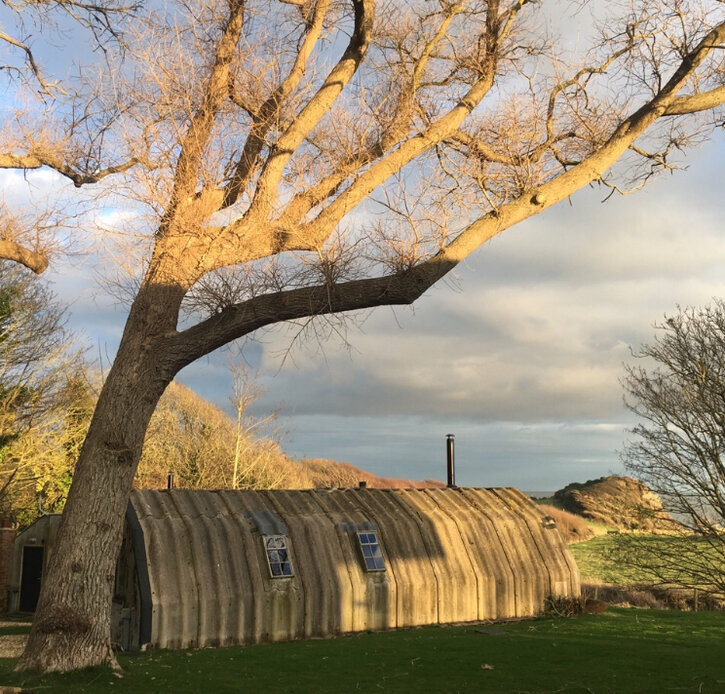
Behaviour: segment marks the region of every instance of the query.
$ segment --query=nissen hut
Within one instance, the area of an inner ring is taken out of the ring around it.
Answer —
[[[517,490],[457,488],[414,490],[361,489],[270,491],[133,491],[128,509],[126,531],[117,571],[114,604],[114,640],[122,647],[186,648],[285,640],[400,627],[528,616],[542,612],[547,596],[579,596],[578,568],[553,522],[529,498]]]

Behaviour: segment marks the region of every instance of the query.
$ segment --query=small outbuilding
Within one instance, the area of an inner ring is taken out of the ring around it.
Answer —
[[[256,643],[403,627],[531,616],[542,612],[548,596],[579,597],[579,571],[553,520],[542,513],[529,497],[514,489],[445,488],[441,489],[390,490],[366,489],[193,491],[189,490],[133,491],[128,508],[126,530],[116,573],[113,637],[122,648],[181,648]]]
[[[42,577],[45,572],[61,519],[61,514],[47,514],[42,516],[15,537],[12,567],[9,579],[7,606],[8,612],[34,612],[39,598]]]

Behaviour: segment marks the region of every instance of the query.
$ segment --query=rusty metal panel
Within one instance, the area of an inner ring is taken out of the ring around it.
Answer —
[[[545,600],[552,592],[550,576],[547,567],[547,561],[552,553],[550,547],[537,543],[526,521],[521,500],[503,489],[492,489],[491,493],[501,512],[506,514],[508,519],[505,525],[515,548],[512,554],[519,562],[519,573],[521,577],[521,599],[518,606],[520,616],[537,614],[543,611]]]
[[[319,494],[299,490],[291,491],[275,490],[277,491],[260,492],[288,523],[292,547],[296,548],[296,563],[295,572],[303,586],[304,596],[304,637],[322,636],[341,632],[339,604],[349,601],[349,579],[338,571],[341,552],[332,521],[325,515],[316,499]]]
[[[478,597],[476,573],[473,564],[458,526],[450,514],[445,513],[433,497],[424,491],[414,490],[399,490],[392,493],[401,505],[407,508],[419,527],[428,558],[436,578],[437,619],[439,623],[446,623],[462,621],[474,621],[478,619]],[[408,587],[416,592],[426,589],[421,584]],[[453,496],[456,490],[450,489],[443,497],[447,499]]]
[[[535,615],[543,610],[546,598],[550,595],[579,595],[578,573],[574,562],[561,561],[569,552],[556,531],[545,531],[541,525],[542,515],[530,499],[517,490],[505,489],[463,489],[463,494],[493,521],[514,577],[513,616]]]
[[[184,522],[171,498],[171,492],[133,492],[132,499],[144,536],[152,603],[151,644],[161,648],[181,648],[194,645],[198,609],[197,586],[191,568],[191,553]]]
[[[464,605],[466,617],[456,618],[450,621],[459,621],[493,619],[498,613],[496,601],[497,583],[506,584],[505,570],[508,565],[502,565],[491,539],[491,528],[486,526],[485,519],[477,518],[471,511],[470,505],[466,503],[456,489],[428,489],[423,495],[429,504],[436,509],[435,516],[437,522],[449,526],[451,553],[456,558],[452,560],[463,572],[463,577],[457,580],[464,581],[466,597]],[[504,595],[506,589],[499,586],[497,591]],[[469,567],[466,572],[466,563]]]
[[[390,603],[393,626],[400,627],[439,623],[437,591],[438,581],[419,521],[412,508],[401,501],[399,494],[392,490],[370,490],[358,490],[357,500],[364,513],[370,516],[380,528],[380,539],[387,553],[388,569],[395,584],[395,601]]]
[[[294,541],[289,548],[295,575],[288,578],[271,578],[262,541],[262,534],[254,519],[256,513],[277,513],[276,509],[262,492],[247,490],[214,492],[223,499],[228,513],[234,517],[239,527],[243,529],[243,559],[246,564],[246,570],[240,584],[245,594],[245,634],[237,643],[256,643],[268,641],[281,641],[302,637],[304,633],[303,623],[304,615],[304,586],[297,569],[299,556],[304,550],[295,546]],[[284,513],[279,517],[289,526]]]
[[[369,512],[365,512],[360,504],[361,494],[363,498],[367,490],[348,489],[331,492],[325,491],[317,495],[318,501],[334,524],[341,552],[338,560],[339,570],[347,576],[350,586],[350,590],[345,601],[340,603],[343,631],[379,630],[395,627],[394,614],[390,614],[391,596],[394,605],[395,585],[390,576],[390,560],[380,534],[380,528]],[[359,543],[357,533],[362,531],[374,531],[377,535],[386,565],[386,570],[381,572],[370,572],[366,570]]]
[[[492,491],[487,489],[461,489],[462,494],[470,501],[472,506],[491,520],[497,537],[513,576],[513,594],[508,595],[507,616],[520,617],[535,614],[539,611],[536,598],[538,583],[542,580],[540,560],[536,561],[530,550],[525,544],[521,528],[521,520],[502,504]]]

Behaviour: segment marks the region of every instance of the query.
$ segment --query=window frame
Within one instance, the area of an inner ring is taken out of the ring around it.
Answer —
[[[262,535],[263,548],[266,559],[270,577],[274,579],[292,578],[295,574],[291,558],[290,545],[288,536],[280,534],[275,534],[271,535]],[[273,552],[284,552],[284,558],[280,558],[273,560],[271,554]],[[269,541],[274,541],[282,544],[275,546],[269,547]],[[275,573],[273,566],[279,567],[279,572]],[[283,570],[286,565],[289,570],[288,574]]]
[[[371,573],[378,573],[387,571],[387,564],[383,554],[377,530],[363,530],[356,532],[362,560],[365,571]],[[367,555],[365,548],[372,548]],[[372,540],[368,537],[372,535]]]

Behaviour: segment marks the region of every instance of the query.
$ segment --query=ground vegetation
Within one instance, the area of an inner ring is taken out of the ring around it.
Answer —
[[[165,651],[118,655],[125,672],[119,677],[106,667],[63,675],[12,674],[13,659],[0,660],[0,675],[3,681],[50,694],[72,691],[81,693],[155,691],[188,694],[207,688],[221,694],[238,692],[241,685],[253,690],[291,693],[357,691],[408,692],[412,691],[550,694],[557,692],[585,692],[596,694],[658,694],[669,691],[715,694],[722,689],[721,654],[723,641],[722,614],[609,608],[602,615],[526,621],[506,624],[479,624],[451,627],[429,627],[339,638],[234,648]],[[5,627],[15,633],[17,625]]]

